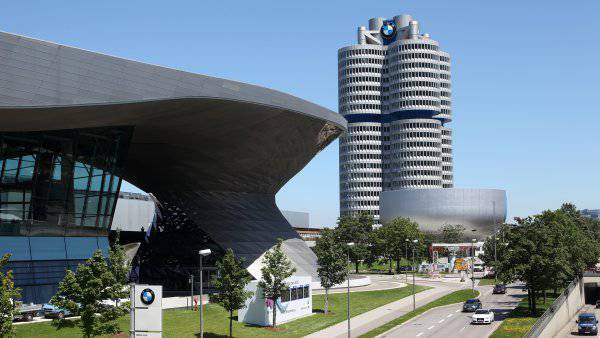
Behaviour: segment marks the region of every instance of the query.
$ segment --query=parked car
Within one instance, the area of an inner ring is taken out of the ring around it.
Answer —
[[[19,321],[24,321],[28,322],[33,320],[33,318],[39,314],[42,310],[42,306],[37,304],[29,303],[31,304],[23,304],[17,300],[16,305],[17,313],[12,320]]]
[[[472,319],[471,323],[474,324],[491,324],[494,320],[494,312],[487,309],[480,309],[476,310],[472,317]]]
[[[596,303],[595,307],[598,308],[600,308],[600,301],[599,299]]]
[[[578,315],[578,319],[576,321],[578,329],[578,334],[581,335],[585,334],[598,335],[598,326],[597,328],[598,321],[594,313],[584,313]]]
[[[469,299],[464,303],[463,308],[463,312],[474,312],[477,310],[482,308],[482,304],[480,300],[476,298],[472,299]]]
[[[493,294],[506,294],[506,286],[503,284],[496,284],[493,289]]]
[[[53,318],[62,319],[66,317],[74,315],[68,309],[64,309],[60,308],[59,307],[52,304],[47,303],[42,306],[42,311],[45,318]]]

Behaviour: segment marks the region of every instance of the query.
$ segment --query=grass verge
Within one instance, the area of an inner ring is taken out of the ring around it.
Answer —
[[[324,295],[313,295],[313,315],[280,325],[280,330],[277,331],[233,321],[233,337],[301,337],[343,321],[347,318],[347,302],[345,293],[329,295],[330,311],[328,315],[323,314],[324,304]],[[408,296],[412,294],[412,285],[403,288],[377,291],[353,292],[351,296],[351,316],[355,316]],[[199,312],[184,310],[164,310],[163,315],[163,337],[167,338],[192,337],[197,337],[199,332]],[[82,336],[80,328],[74,327],[57,330],[48,322],[16,326],[17,337],[26,337],[30,338],[43,337],[55,337],[59,338],[78,337]],[[209,304],[206,309],[205,316],[205,338],[223,338],[228,336],[229,321],[227,312],[221,307],[215,304]],[[120,328],[124,333],[129,331],[129,316],[125,316],[119,319]],[[420,292],[430,288],[416,285],[416,292]],[[112,337],[125,337],[129,334],[124,335]]]
[[[477,280],[479,280],[479,284],[477,285],[483,286],[487,286],[492,285],[492,286],[496,284],[495,280],[492,278],[484,278],[480,279]],[[501,283],[499,280],[498,283]]]
[[[554,301],[560,294],[556,294],[548,293],[545,304],[540,296],[537,300],[537,315],[532,315],[529,311],[527,297],[524,298],[519,304],[502,323],[490,337],[491,338],[512,338],[523,337],[530,329],[544,312]]]
[[[402,324],[411,319],[433,308],[446,305],[463,302],[468,299],[477,297],[479,294],[478,290],[473,291],[470,289],[463,289],[446,295],[416,309],[383,325],[360,336],[360,338],[367,338],[374,337],[387,331],[398,325]]]

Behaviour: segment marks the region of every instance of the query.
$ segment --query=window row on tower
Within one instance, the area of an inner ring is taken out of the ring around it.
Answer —
[[[439,57],[441,62],[451,63],[450,62],[450,58],[446,56],[440,55]]]
[[[428,59],[432,60],[439,61],[439,56],[438,54],[428,53],[404,53],[391,57],[391,62],[395,62],[400,61],[414,59]]]
[[[379,92],[381,88],[380,86],[359,85],[350,85],[352,86],[341,87],[339,91],[340,95],[357,92],[362,91],[370,91]]]
[[[423,71],[419,72],[413,71],[409,71],[411,72],[404,72],[396,74],[389,76],[389,81],[394,81],[404,79],[415,78],[419,77],[422,78],[424,77],[429,78],[438,79],[444,74],[442,74],[435,72],[427,72]]]
[[[442,184],[441,180],[404,180],[399,182],[397,181],[390,182],[385,185],[389,188],[393,187],[396,188],[416,188],[424,186],[441,186]]]
[[[435,123],[427,122],[409,122],[407,123],[395,124],[391,125],[390,130],[393,131],[411,129],[421,129],[425,128],[434,129],[439,129],[440,125]]]
[[[412,43],[408,44],[402,44],[395,48],[396,51],[404,51],[418,49],[424,49],[429,50],[438,51],[438,46],[431,44],[415,43]]]
[[[442,170],[447,172],[451,172],[453,169],[453,167],[451,166],[442,166]]]
[[[442,176],[442,172],[438,170],[403,170],[399,172],[394,172],[386,173],[386,178],[389,177],[398,178],[402,178],[414,176]]]
[[[405,139],[410,138],[440,138],[440,133],[438,132],[414,131],[410,131],[412,132],[403,132],[399,134],[395,134],[391,136],[391,140]]]
[[[376,144],[356,144],[354,145],[340,145],[340,151],[347,152],[352,151],[373,150],[381,150],[380,145]]]
[[[428,147],[433,148],[437,148],[441,146],[442,145],[438,142],[416,141],[401,141],[403,142],[393,143],[390,145],[390,149],[400,149],[415,148]]]
[[[406,90],[408,91],[403,91],[394,93],[389,95],[391,99],[402,98],[412,97],[423,96],[436,97],[436,98],[440,96],[440,94],[438,91],[422,90]]]
[[[440,107],[440,101],[427,100],[421,99],[414,99],[409,100],[405,100],[398,102],[391,103],[389,106],[390,109],[394,109],[411,107],[416,106],[427,106]]]
[[[387,64],[387,60],[383,59],[373,58],[356,58],[354,59],[340,59],[339,63],[338,61],[339,67],[344,67],[349,65],[366,64],[374,64],[383,65]]]
[[[381,110],[382,106],[379,104],[371,104],[364,103],[360,104],[350,104],[342,105],[340,108],[340,113],[344,113],[349,111],[362,110]]]
[[[342,206],[345,207],[351,207],[349,208],[356,207],[373,206],[377,206],[379,205],[379,201],[369,200],[359,200],[357,201],[345,201],[341,202]]]
[[[450,145],[452,144],[452,140],[447,138],[443,138],[442,140],[442,144],[446,145]]]
[[[379,135],[349,135],[347,132],[346,134],[340,137],[340,141],[343,143],[347,142],[368,141],[381,141],[381,136]]]
[[[386,159],[397,158],[404,158],[425,157],[430,157],[439,158],[440,156],[440,151],[429,151],[421,150],[417,151],[413,150],[405,150],[407,151],[396,152],[391,154],[387,154],[385,155]],[[382,167],[386,169],[390,167],[385,164]]]
[[[367,73],[374,73],[378,74],[386,71],[381,68],[371,67],[355,67],[353,68],[344,68],[339,71],[339,75],[342,76],[347,76],[352,74]]]
[[[355,173],[349,173],[339,175],[344,179],[360,179],[377,178],[381,178],[381,173],[379,172],[359,172]]]
[[[369,55],[378,55],[382,56],[385,55],[386,51],[382,50],[370,49],[351,49],[353,50],[348,50],[342,51],[339,53],[340,57],[344,57],[343,58],[352,56]]]
[[[339,102],[339,104],[341,104],[358,101],[363,100],[378,101],[382,100],[380,95],[378,95],[358,94],[360,95],[354,95],[344,96],[340,97]]]
[[[364,154],[345,154],[340,156],[340,160],[343,161],[352,161],[357,160],[355,161],[364,160],[378,160],[382,159],[380,154],[366,153]]]
[[[431,81],[419,81],[411,80],[413,81],[408,81],[400,82],[392,84],[389,85],[388,89],[392,91],[394,90],[415,87],[429,87],[438,88],[443,83]]]
[[[407,63],[403,63],[388,67],[388,73],[390,73],[394,72],[398,70],[404,70],[416,68],[427,68],[437,70],[439,70],[441,66],[435,63],[423,62],[409,62]]]
[[[352,192],[347,192],[342,194],[344,199],[363,198],[375,197],[379,197],[380,193],[380,191],[354,191]]]
[[[364,169],[380,169],[381,167],[381,163],[370,162],[356,163],[343,163],[343,161],[340,165],[341,171],[346,171]]]
[[[341,190],[354,189],[375,188],[380,188],[381,186],[381,182],[367,181],[359,182],[361,181],[357,182],[345,182],[341,183]]]
[[[381,83],[381,77],[379,76],[353,76],[355,77],[350,77],[344,78],[342,81],[341,79],[338,85],[343,86],[350,83],[371,82]]]

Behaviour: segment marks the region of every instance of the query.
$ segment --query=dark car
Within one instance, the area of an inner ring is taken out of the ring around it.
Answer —
[[[463,312],[474,312],[477,310],[482,308],[482,304],[480,300],[475,298],[476,299],[469,299],[464,303],[463,308]]]
[[[503,284],[496,284],[493,289],[493,294],[506,294],[506,286]]]
[[[596,303],[595,307],[598,308],[600,308],[600,301],[599,299]]]
[[[597,328],[598,321],[595,314],[589,313],[578,314],[578,319],[576,320],[577,324],[578,332],[579,335],[587,334],[596,335],[598,334],[598,326]]]

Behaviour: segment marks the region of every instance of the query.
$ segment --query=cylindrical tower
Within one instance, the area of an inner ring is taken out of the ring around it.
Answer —
[[[382,46],[366,44],[357,45],[340,49],[338,53],[339,88],[339,111],[348,121],[348,131],[340,137],[340,209],[341,215],[350,215],[366,212],[374,216],[375,220],[379,220],[379,194],[381,190],[381,80],[385,51]]]
[[[359,28],[358,44],[340,49],[338,53],[339,89],[339,111],[348,121],[348,131],[340,139],[340,202],[341,216],[367,211],[379,219],[379,193],[384,190],[453,188],[452,159],[452,134],[446,123],[451,121],[450,59],[448,54],[439,50],[439,44],[427,34],[420,34],[419,23],[407,15],[399,15],[390,20],[376,18],[369,20],[369,29]]]

